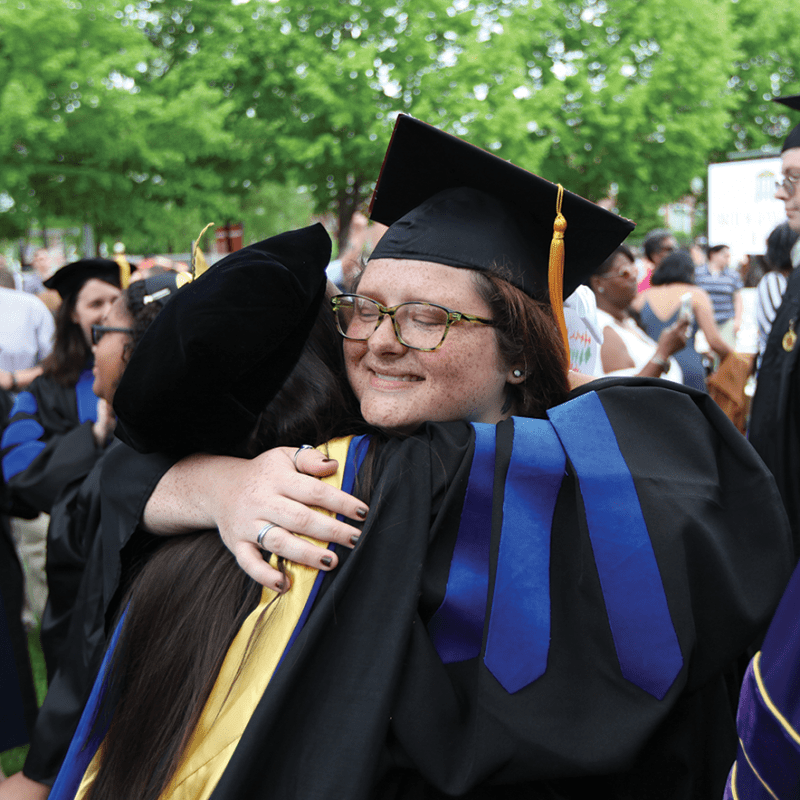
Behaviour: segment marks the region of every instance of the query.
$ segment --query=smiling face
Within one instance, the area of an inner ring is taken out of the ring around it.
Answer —
[[[781,187],[776,192],[775,197],[783,201],[789,226],[793,231],[800,232],[800,187],[796,187],[792,197]],[[785,177],[796,178],[800,179],[800,148],[790,148],[782,153],[782,172]]]
[[[91,346],[91,325],[99,324],[109,310],[111,306],[120,295],[120,289],[102,280],[95,278],[90,278],[79,290],[74,308],[71,314],[71,320],[80,327],[88,345]]]
[[[344,340],[344,351],[349,380],[360,403],[362,415],[371,424],[400,432],[410,432],[426,421],[462,420],[495,423],[509,415],[503,413],[507,382],[517,382],[499,356],[495,331],[489,326],[459,322],[452,325],[441,347],[433,352],[416,351],[401,345],[395,335],[391,321],[387,315],[367,342]],[[389,307],[408,301],[428,301],[468,314],[491,317],[489,308],[476,291],[473,271],[427,262],[396,259],[376,259],[369,263],[358,285],[358,293]]]
[[[98,344],[92,347],[95,360],[93,371],[95,378],[93,386],[94,394],[112,404],[115,392],[126,366],[129,355],[125,348],[131,341],[131,334],[115,331],[111,331],[103,334]],[[109,327],[130,328],[134,322],[126,308],[125,297],[119,296],[99,323]]]

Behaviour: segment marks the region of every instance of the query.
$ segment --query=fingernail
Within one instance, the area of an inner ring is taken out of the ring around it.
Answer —
[[[354,546],[359,542],[360,536],[359,534],[355,534],[350,537],[350,543]]]
[[[287,584],[285,580],[279,580],[275,582],[275,590],[279,592],[283,592],[287,588]]]
[[[356,514],[360,519],[364,519],[367,516],[368,512],[368,508],[364,507],[359,507],[361,508],[356,509]]]
[[[322,461],[322,463],[328,463],[335,460],[327,457],[324,457]]]
[[[329,556],[325,556],[320,559],[320,560],[322,564],[328,567],[332,566],[332,558]]]

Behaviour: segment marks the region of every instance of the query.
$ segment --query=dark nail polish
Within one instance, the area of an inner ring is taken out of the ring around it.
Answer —
[[[356,515],[361,519],[367,518],[366,517],[368,513],[368,508],[364,507],[359,507],[361,508],[356,509]]]
[[[351,544],[355,546],[358,542],[360,538],[360,536],[361,535],[355,534],[350,537],[350,540]]]
[[[334,460],[328,457],[324,457],[322,461],[322,463],[328,463]]]
[[[320,559],[320,560],[322,564],[328,567],[332,566],[332,558],[329,556],[325,556]]]

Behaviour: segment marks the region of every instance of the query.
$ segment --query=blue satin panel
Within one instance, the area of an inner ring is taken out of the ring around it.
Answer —
[[[49,800],[73,800],[84,774],[102,741],[110,724],[110,719],[96,720],[107,688],[106,677],[127,613],[126,609],[112,636],[101,667],[60,771],[49,796]]]
[[[21,412],[32,415],[36,413],[38,409],[38,405],[35,396],[31,393],[27,391],[23,391],[18,394],[9,413],[9,419],[12,419],[16,414]]]
[[[661,577],[632,476],[619,449],[613,430],[597,395],[593,391],[548,411],[548,415],[576,471],[585,508],[589,533],[617,654],[623,676],[658,699],[663,698],[682,668],[683,660],[678,640],[671,618]]]
[[[539,678],[546,670],[550,639],[550,589],[549,578],[551,531],[556,502],[565,472],[565,454],[549,422],[537,419],[514,418],[514,442],[505,485],[502,530],[484,661],[487,667],[509,693],[518,691]]]
[[[369,439],[366,435],[353,437],[350,443],[342,479],[341,490],[349,494],[352,492],[356,475],[362,465],[368,449]],[[306,603],[278,664],[280,665],[293,645],[302,630],[316,599],[326,572],[320,571],[317,576]],[[327,549],[335,550],[336,544],[330,544]],[[348,521],[341,515],[336,516],[341,521]]]
[[[2,447],[7,447],[14,445],[37,440],[44,434],[44,429],[37,420],[29,418],[12,421],[6,428],[2,436]]]
[[[46,446],[43,442],[35,441],[31,441],[16,447],[5,456],[2,463],[4,479],[7,481],[27,468],[36,457],[44,450]]]
[[[78,415],[79,420],[81,424],[88,421],[96,422],[97,418],[97,411],[98,397],[94,394],[93,389],[94,376],[91,370],[84,370],[81,374],[78,382],[75,387]]]
[[[489,582],[489,569],[495,454],[496,425],[483,423],[472,423],[475,433],[475,447],[444,599],[428,624],[429,635],[443,663],[453,663],[476,658],[481,652]]]
[[[740,739],[737,773],[737,790],[741,797],[758,797],[748,787],[762,784],[753,769],[779,798],[800,798],[800,744],[794,742],[767,705],[756,680],[754,659],[748,667],[741,691],[737,723]]]

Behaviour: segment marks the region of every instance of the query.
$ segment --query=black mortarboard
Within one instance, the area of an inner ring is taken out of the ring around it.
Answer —
[[[790,131],[783,144],[781,152],[794,148],[800,147],[800,123]],[[784,105],[794,110],[800,110],[800,95],[788,96],[773,98],[774,102]]]
[[[295,365],[317,316],[326,286],[326,267],[330,261],[331,242],[324,228],[318,224],[298,231],[288,232],[232,253],[177,293],[167,303],[136,346],[115,395],[114,406],[118,419],[117,436],[141,452],[161,451],[177,455],[199,452],[229,453],[252,432],[261,412],[274,396]]]
[[[141,308],[157,302],[162,305],[182,287],[192,281],[192,276],[188,272],[169,271],[136,281],[128,287],[129,306],[136,312]]]
[[[45,287],[58,291],[63,301],[77,293],[88,280],[95,278],[101,280],[117,287],[121,286],[119,265],[114,261],[102,258],[85,258],[66,265],[62,267],[43,283]]]
[[[546,299],[551,246],[560,187],[475,146],[404,114],[396,123],[370,207],[371,219],[390,226],[370,257],[421,260],[486,271],[500,264],[501,274],[533,297]],[[565,190],[560,210],[565,219],[563,296],[570,295],[578,285],[587,281],[596,268],[635,228],[633,223]]]

